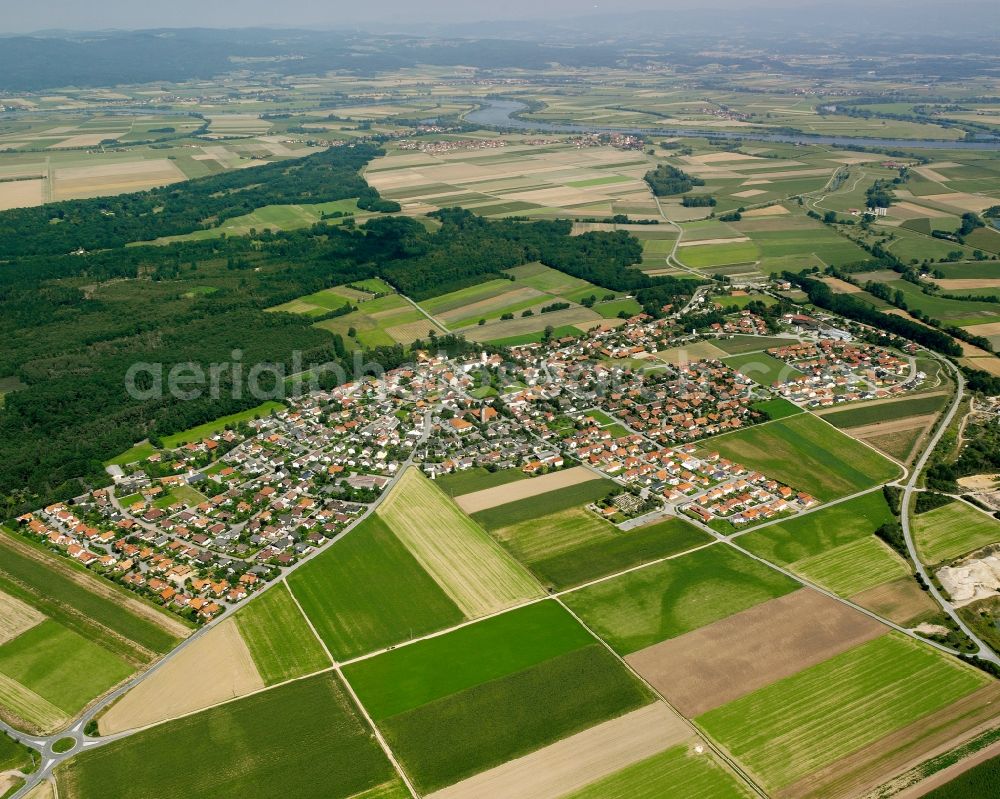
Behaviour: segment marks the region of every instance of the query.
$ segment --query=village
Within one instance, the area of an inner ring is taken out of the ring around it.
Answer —
[[[923,377],[907,359],[884,348],[837,338],[789,336],[787,344],[766,347],[768,356],[788,365],[795,375],[773,386],[765,386],[714,357],[672,362],[661,357],[685,346],[740,335],[774,343],[766,321],[746,310],[710,326],[702,336],[679,329],[675,320],[637,315],[618,327],[512,347],[505,354],[485,352],[453,359],[420,351],[415,363],[369,379],[289,400],[284,408],[111,470],[115,484],[19,517],[22,532],[114,582],[201,624],[212,620],[329,543],[368,512],[407,464],[416,463],[430,479],[470,469],[515,470],[532,477],[571,466],[583,466],[617,486],[607,501],[590,505],[592,511],[628,529],[645,519],[680,514],[724,534],[817,506],[816,497],[727,458],[700,443],[719,434],[767,422],[769,417],[757,407],[778,395],[805,408],[893,395],[917,388]]]

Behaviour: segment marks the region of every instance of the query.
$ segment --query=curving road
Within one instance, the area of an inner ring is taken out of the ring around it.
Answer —
[[[951,370],[956,380],[957,391],[951,406],[914,466],[910,477],[905,484],[901,504],[901,523],[905,541],[910,557],[917,571],[928,587],[929,592],[948,615],[978,648],[977,656],[1000,666],[1000,657],[976,636],[960,616],[949,600],[936,588],[927,569],[920,560],[913,540],[910,522],[910,506],[921,474],[945,431],[952,421],[963,399],[965,382],[963,375],[951,362],[943,358],[936,358]]]

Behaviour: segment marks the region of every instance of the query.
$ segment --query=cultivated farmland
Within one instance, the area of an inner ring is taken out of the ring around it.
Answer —
[[[423,793],[437,790],[649,703],[651,696],[625,669],[554,601],[545,601],[347,666],[344,673],[404,764]]]
[[[552,489],[542,494],[494,506],[472,514],[473,519],[486,529],[492,531],[512,525],[533,520],[539,516],[578,507],[602,498],[614,489],[613,483],[605,479],[587,481]]]
[[[6,639],[0,646],[0,716],[26,729],[45,731],[56,728],[101,695],[178,642],[188,628],[154,608],[72,566],[6,533],[0,533],[0,593],[11,616],[5,621]]]
[[[800,586],[797,582],[725,546],[712,546],[605,581],[566,595],[563,601],[620,654],[625,655],[688,632],[792,591]]]
[[[652,696],[598,643],[558,656],[512,674],[480,684],[378,722],[418,787],[430,792],[531,752],[564,737],[648,704]]]
[[[202,709],[264,688],[265,684],[234,621],[230,618],[192,642],[108,709],[98,721],[102,735],[113,734],[157,723]]]
[[[552,658],[594,644],[594,638],[554,601],[546,600],[453,631],[445,635],[432,638],[346,666],[343,671],[375,720],[387,718],[482,683],[509,675]]]
[[[331,665],[329,660],[290,594],[286,585],[280,584],[265,592],[235,615],[234,620],[264,683],[271,685],[318,671]]]
[[[564,588],[614,573],[642,563],[670,556],[709,543],[711,537],[682,519],[671,518],[646,526],[623,531],[586,509],[572,508],[497,530],[493,534],[518,559],[530,567],[540,580],[557,588]]]
[[[915,542],[922,561],[933,564],[959,557],[979,548],[1000,541],[1000,523],[986,514],[961,502],[955,501],[921,514],[914,515],[912,523]]]
[[[810,589],[801,589],[755,606],[680,636],[635,652],[627,657],[629,664],[686,716],[693,717],[738,698],[885,633],[885,626],[835,600]]]
[[[861,496],[799,517],[786,520],[746,534],[738,539],[741,546],[768,560],[784,565],[817,555],[868,536],[884,523],[889,522],[893,517],[881,491],[874,491]]]
[[[526,571],[512,559],[473,521],[463,513],[454,502],[415,468],[404,474],[377,514],[403,542],[422,566],[468,617],[483,615],[541,594],[541,589]]]
[[[532,479],[484,489],[456,497],[456,502],[462,510],[469,514],[544,494],[554,490],[598,479],[599,475],[583,467],[574,467]]]
[[[843,596],[849,596],[881,584],[908,576],[911,572],[908,564],[887,545],[873,534],[840,546],[821,554],[795,562],[791,568],[807,579]]]
[[[892,632],[851,649],[698,717],[695,722],[752,770],[769,790],[776,791],[918,719],[938,711],[987,683],[988,677],[925,646]]]
[[[674,746],[662,752],[564,797],[562,799],[659,799],[664,796],[675,795],[691,799],[741,799],[751,796],[750,792],[708,754],[697,754],[682,746]]]
[[[602,723],[531,753],[432,794],[430,799],[478,799],[487,795],[492,799],[550,799],[590,785],[661,752],[669,746],[682,744],[694,738],[691,728],[663,703],[657,702]]]
[[[843,434],[809,413],[795,416],[712,438],[702,444],[704,449],[718,451],[723,455],[825,501],[848,495],[892,479],[899,475],[899,468],[873,450]]]
[[[392,769],[336,677],[325,673],[161,725],[77,756],[57,771],[59,795],[68,799],[105,799],[109,796],[137,799],[163,795],[165,785],[174,796],[211,796],[229,799],[272,796],[276,785],[287,796],[316,796],[345,799],[397,780]],[[192,751],[194,741],[202,743]]]
[[[933,414],[939,411],[948,401],[948,395],[942,392],[885,403],[880,402],[875,404],[858,406],[819,414],[828,422],[841,429],[875,424],[909,417]]]
[[[347,535],[289,578],[290,587],[326,645],[337,659],[346,659],[461,622],[466,616],[427,573],[381,518],[373,514]]]

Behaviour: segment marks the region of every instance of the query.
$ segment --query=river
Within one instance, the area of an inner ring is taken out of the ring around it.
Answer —
[[[607,127],[565,123],[555,123],[522,120],[512,115],[527,109],[525,104],[517,101],[489,99],[475,101],[485,103],[482,107],[466,114],[464,118],[468,122],[486,127],[513,130],[560,133],[622,133],[649,136],[675,136],[721,138],[801,144],[821,144],[845,147],[871,147],[894,150],[915,149],[986,150],[1000,150],[1000,138],[978,141],[954,141],[919,139],[888,139],[748,131],[737,130],[725,131],[672,127],[654,128]]]

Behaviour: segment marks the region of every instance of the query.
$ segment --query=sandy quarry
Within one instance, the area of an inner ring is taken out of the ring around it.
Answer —
[[[987,597],[1000,595],[1000,559],[993,554],[985,557],[966,561],[954,567],[946,566],[938,570],[937,576],[955,606],[960,607]]]

